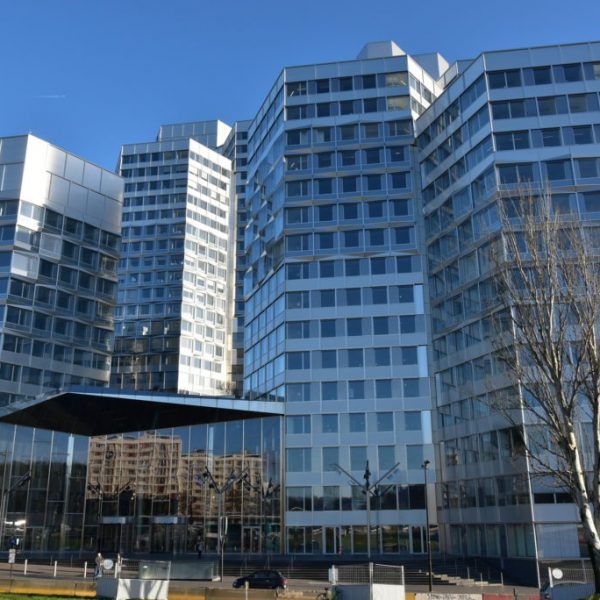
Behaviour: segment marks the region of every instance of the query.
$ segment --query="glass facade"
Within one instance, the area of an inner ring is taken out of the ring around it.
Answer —
[[[368,552],[369,524],[372,552],[424,553],[425,496],[422,463],[432,457],[430,411],[431,407],[423,269],[419,248],[423,225],[417,201],[419,184],[414,175],[413,122],[439,91],[431,76],[412,58],[401,55],[392,57],[285,69],[249,128],[247,205],[249,214],[246,236],[244,391],[247,397],[277,401],[285,398],[285,512],[287,552],[308,553]],[[385,495],[373,499],[371,524],[367,523],[365,495],[349,476],[360,482],[368,465],[375,481],[392,469]],[[414,417],[407,428],[405,417],[408,410]]]
[[[178,553],[193,552],[198,539],[202,539],[207,552],[216,552],[218,497],[208,486],[199,484],[201,473],[208,468],[220,486],[232,471],[246,474],[249,485],[239,483],[223,496],[224,515],[228,518],[227,552],[279,552],[281,527],[280,504],[280,427],[278,417],[93,438],[0,424],[0,479],[7,490],[3,547],[11,537],[18,538],[20,550],[32,552],[65,552]],[[31,478],[22,486],[15,486],[26,473]],[[273,483],[267,494],[266,482]]]
[[[536,192],[548,184],[557,214],[588,221],[593,232],[600,212],[600,46],[594,43],[490,53],[450,66],[437,54],[408,56],[393,44],[369,44],[356,60],[283,69],[254,118],[228,126],[218,121],[163,125],[155,142],[124,145],[118,166],[126,184],[123,209],[120,179],[32,137],[0,139],[0,372],[2,404],[73,384],[107,385],[116,293],[119,288],[111,384],[117,388],[235,396],[284,404],[286,416],[90,439],[2,424],[0,432],[3,489],[7,491],[4,539],[15,534],[30,551],[190,552],[201,538],[208,552],[215,550],[218,501],[200,481],[206,467],[219,483],[233,470],[246,472],[248,485],[236,484],[224,500],[229,523],[227,552],[420,554],[426,552],[425,506],[436,507],[431,542],[450,554],[524,560],[581,556],[581,537],[567,492],[532,474],[523,443],[532,428],[511,425],[489,409],[495,400],[517,398],[520,391],[504,370],[492,343],[502,311],[491,275],[500,227],[497,199],[501,197],[510,218],[524,185]],[[385,479],[371,500],[370,523],[362,482],[367,469],[372,483]],[[430,461],[429,489],[424,488],[424,461]]]
[[[493,277],[494,257],[503,251],[497,240],[502,226],[497,202],[502,201],[509,220],[515,217],[524,189],[536,196],[549,187],[555,211],[568,218],[594,221],[593,199],[599,195],[600,175],[597,171],[600,75],[600,47],[586,44],[565,48],[568,59],[555,48],[532,49],[519,54],[504,51],[480,56],[448,88],[416,125],[422,177],[431,312],[433,357],[437,388],[437,418],[434,425],[439,477],[437,504],[443,542],[448,551],[458,555],[527,558],[579,557],[588,553],[581,545],[569,495],[554,483],[533,474],[534,468],[525,455],[523,439],[534,434],[533,426],[512,426],[489,408],[498,402],[519,396],[519,388],[508,376],[494,344],[504,307],[499,305]],[[558,550],[556,536],[563,540]]]
[[[117,281],[116,273],[121,218],[122,186],[117,176],[32,136],[0,138],[0,329],[2,344],[0,348],[0,403],[6,405],[18,399],[33,398],[43,393],[72,385],[103,386],[108,382],[114,325],[113,320]]]

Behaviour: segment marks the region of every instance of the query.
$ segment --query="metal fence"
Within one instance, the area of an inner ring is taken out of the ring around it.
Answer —
[[[594,582],[594,574],[590,564],[583,563],[579,566],[571,565],[562,565],[559,563],[547,567],[547,580],[551,587],[560,584],[585,584]],[[541,574],[543,580],[544,573]]]
[[[373,563],[366,563],[366,564],[334,566],[337,572],[336,580],[340,584],[383,584],[404,585],[404,567],[400,565],[389,565]]]

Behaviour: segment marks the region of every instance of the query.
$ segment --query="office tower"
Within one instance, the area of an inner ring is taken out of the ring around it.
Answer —
[[[113,314],[116,296],[116,267],[120,232],[123,186],[119,177],[32,135],[0,138],[0,320],[2,345],[0,352],[0,403],[4,405],[35,398],[71,385],[104,386],[108,384],[113,333]],[[0,428],[0,477],[2,488],[0,519],[0,547],[7,548],[9,537],[19,541],[19,548],[38,550],[79,547],[83,525],[85,474],[86,441],[82,437],[1,423]]]
[[[113,336],[113,314],[116,292],[116,269],[121,218],[122,184],[117,176],[31,135],[0,138],[0,209],[2,248],[0,255],[0,312],[2,327],[2,347],[0,356],[1,404],[38,396],[42,393],[77,384],[100,386],[108,384]]]
[[[119,265],[119,306],[116,316],[116,341],[113,362],[112,385],[125,389],[170,391],[191,394],[222,394],[229,390],[229,337],[228,298],[229,277],[228,258],[233,252],[233,241],[230,219],[230,194],[231,162],[207,145],[222,144],[230,128],[216,121],[163,126],[156,142],[124,145],[121,153],[119,169],[125,180],[122,256]]]
[[[600,45],[596,43],[579,44],[484,53],[474,60],[462,63],[442,95],[417,122],[417,141],[421,166],[429,274],[434,366],[437,385],[437,423],[435,438],[438,450],[438,515],[443,543],[447,553],[503,559],[504,565],[535,573],[535,560],[587,556],[587,549],[582,547],[576,511],[567,490],[552,481],[534,475],[534,463],[523,453],[522,438],[530,434],[530,427],[512,427],[489,407],[499,398],[518,398],[520,388],[509,378],[494,348],[494,317],[503,307],[498,305],[491,274],[494,265],[493,242],[501,226],[497,204],[500,195],[510,214],[511,203],[517,203],[524,189],[536,194],[549,185],[555,210],[568,218],[595,221],[600,209]]]
[[[421,259],[422,223],[412,142],[414,122],[441,90],[435,82],[447,65],[439,55],[410,57],[392,42],[366,45],[357,60],[287,68],[281,73],[248,129],[248,160],[245,299],[246,303],[244,389],[248,397],[285,402],[285,551],[292,553],[425,553],[425,518],[424,461],[433,459],[431,440],[431,409],[423,267]],[[370,499],[370,511],[362,486],[368,471],[372,485],[389,471],[377,495]]]
[[[235,253],[230,254],[231,265],[230,306],[232,323],[231,340],[231,372],[232,392],[239,397],[243,391],[244,315],[243,288],[243,282],[246,265],[244,238],[247,219],[246,201],[245,197],[247,174],[247,146],[248,130],[251,120],[235,122],[225,143],[221,149],[222,153],[232,161],[234,181],[231,186],[232,196],[232,205],[230,226],[235,232]]]

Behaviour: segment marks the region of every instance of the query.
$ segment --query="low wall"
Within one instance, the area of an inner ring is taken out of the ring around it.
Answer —
[[[76,582],[67,580],[35,578],[15,578],[13,579],[0,579],[0,592],[5,593],[28,594],[51,595],[56,595],[80,597],[96,597],[96,584],[94,580]]]

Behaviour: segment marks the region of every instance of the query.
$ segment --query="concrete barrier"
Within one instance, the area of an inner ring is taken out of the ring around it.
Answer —
[[[24,579],[19,578],[17,579],[0,579],[0,592],[6,593],[46,595],[57,595],[79,597],[96,597],[96,586],[94,581],[88,582],[77,582],[65,580],[46,579],[40,578]]]
[[[96,597],[111,598],[115,600],[127,600],[131,599],[148,600],[168,600],[169,580],[150,580],[118,578],[109,578],[103,577],[96,580]]]

